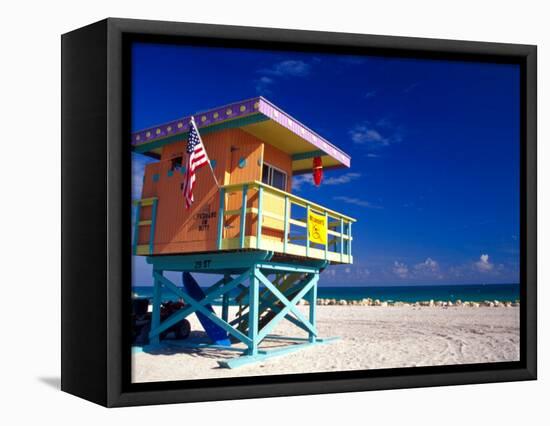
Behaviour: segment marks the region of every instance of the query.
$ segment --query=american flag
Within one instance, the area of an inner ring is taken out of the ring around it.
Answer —
[[[193,193],[193,189],[196,178],[195,172],[203,166],[208,164],[209,160],[205,149],[199,134],[197,127],[193,118],[192,117],[190,124],[190,128],[187,147],[186,149],[187,155],[185,182],[183,192],[186,204],[186,208],[189,208],[194,201]]]

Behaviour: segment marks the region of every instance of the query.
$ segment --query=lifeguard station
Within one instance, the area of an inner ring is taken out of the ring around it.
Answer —
[[[160,334],[192,313],[196,313],[210,338],[210,343],[196,345],[242,351],[242,356],[219,362],[222,366],[233,368],[328,341],[318,336],[316,325],[316,303],[319,274],[330,264],[352,264],[352,218],[290,193],[293,176],[311,172],[314,160],[326,170],[349,167],[351,157],[262,97],[258,97],[193,114],[212,166],[198,169],[194,191],[195,203],[186,210],[183,192],[187,141],[191,116],[139,131],[132,135],[132,150],[159,160],[146,166],[142,197],[137,203],[133,245],[134,254],[147,256],[147,262],[153,266],[154,293],[150,341],[158,344]],[[164,286],[185,301],[187,306],[164,321],[160,321],[161,290]],[[271,334],[281,320],[287,320],[307,333],[308,337],[298,338]],[[191,274],[196,272],[219,275],[218,281],[203,291]],[[289,345],[265,351],[260,345],[264,339],[285,339]],[[177,285],[164,276],[165,271],[183,272],[183,285]],[[303,298],[308,302],[309,315],[304,315],[297,306]],[[229,305],[233,299],[238,305],[237,315],[229,319]],[[212,302],[221,299],[221,316],[213,312]],[[243,342],[246,348],[232,346],[233,342]]]

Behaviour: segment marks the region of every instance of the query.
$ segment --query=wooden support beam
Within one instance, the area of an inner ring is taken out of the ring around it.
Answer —
[[[249,281],[249,322],[248,337],[250,341],[248,345],[248,355],[255,356],[258,352],[258,347],[260,339],[258,339],[259,312],[258,308],[259,302],[259,287],[258,274],[261,274],[255,266],[251,271]]]
[[[290,311],[299,318],[306,327],[312,332],[316,334],[317,333],[313,326],[304,318],[300,311],[296,309],[296,305],[304,296],[317,282],[314,275],[310,276],[308,281],[304,286],[290,301],[283,296],[276,288],[272,286],[268,280],[262,280],[263,275],[258,276],[266,286],[271,285],[270,290],[275,293],[278,298],[286,305],[261,331],[258,336],[258,340],[261,341]]]
[[[224,229],[224,220],[225,198],[225,188],[222,187],[220,190],[220,195],[218,215],[218,225],[217,246],[218,250],[222,250],[222,245]]]
[[[261,247],[262,228],[263,200],[263,187],[259,187],[258,192],[258,203],[257,224],[257,228],[256,249]]]
[[[234,328],[229,324],[218,317],[204,306],[209,304],[225,293],[228,293],[241,282],[249,277],[249,270],[227,284],[207,295],[202,300],[198,301],[193,298],[183,289],[181,289],[157,271],[153,271],[154,277],[161,284],[183,299],[189,306],[175,313],[163,322],[151,327],[150,338],[154,338],[192,313],[196,312],[200,312],[212,321],[241,341],[247,345],[250,343],[248,337]]]
[[[135,223],[134,230],[133,249],[133,254],[136,255],[138,254],[137,251],[139,236],[139,225],[141,210],[141,204],[137,204],[136,209]]]
[[[244,248],[244,244],[246,231],[246,217],[247,199],[248,185],[245,184],[242,188],[242,202],[240,222],[240,248]]]

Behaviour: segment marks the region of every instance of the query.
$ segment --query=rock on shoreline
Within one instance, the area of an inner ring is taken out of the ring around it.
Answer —
[[[459,308],[464,307],[470,307],[474,308],[483,307],[519,307],[519,300],[511,301],[501,301],[495,300],[491,301],[487,300],[482,302],[466,301],[456,300],[455,302],[449,301],[436,301],[432,300],[411,302],[393,301],[382,301],[378,299],[365,298],[360,300],[351,300],[323,298],[317,298],[317,305],[324,306],[378,306],[382,307],[395,306],[432,307],[445,307],[443,308],[455,307]],[[302,301],[303,305],[308,302]]]

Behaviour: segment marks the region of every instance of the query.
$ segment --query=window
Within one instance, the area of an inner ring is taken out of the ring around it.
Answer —
[[[181,157],[176,157],[171,159],[171,166],[170,170],[173,171],[180,171],[182,167],[182,162],[183,158],[180,156]]]
[[[272,166],[268,164],[264,163],[262,173],[262,182],[266,184],[274,187],[281,190],[286,191],[287,174],[283,171]]]

